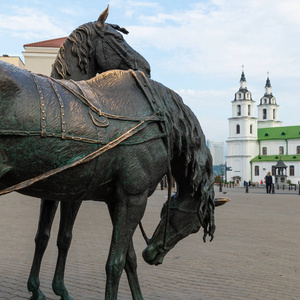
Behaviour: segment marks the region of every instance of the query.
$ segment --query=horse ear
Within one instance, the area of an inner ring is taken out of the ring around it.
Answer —
[[[109,5],[108,5],[106,10],[103,11],[99,17],[97,21],[97,27],[102,28],[104,26],[104,22],[105,22],[108,16],[109,12]]]

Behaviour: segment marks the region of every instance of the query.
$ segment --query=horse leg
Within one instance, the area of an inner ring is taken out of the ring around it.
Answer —
[[[35,250],[34,257],[30,273],[27,284],[28,289],[32,294],[31,300],[45,300],[46,296],[39,290],[40,285],[39,276],[42,258],[47,246],[50,237],[50,233],[53,221],[57,208],[59,202],[43,199],[42,198],[40,208],[40,215],[39,219],[38,228],[35,238]]]
[[[128,281],[130,287],[133,300],[143,300],[143,298],[137,274],[137,260],[132,239],[131,240],[129,244],[128,249],[126,256],[126,259],[124,268],[126,272]],[[109,210],[112,221],[113,221],[114,211],[114,206],[112,205],[108,205]]]
[[[105,300],[117,300],[118,287],[120,278],[126,262],[129,245],[132,241],[133,234],[145,211],[147,199],[147,191],[139,195],[128,195],[124,192],[119,192],[118,199],[115,205],[113,220],[113,231],[109,255],[106,265],[106,272],[107,278],[106,283]]]
[[[54,278],[52,283],[52,287],[55,294],[61,296],[61,300],[72,300],[73,298],[69,295],[67,290],[64,284],[64,275],[67,256],[69,248],[71,243],[72,237],[72,231],[75,220],[78,212],[81,205],[82,201],[66,201],[61,203],[61,211],[59,231],[57,240],[58,254],[57,262],[56,267]]]

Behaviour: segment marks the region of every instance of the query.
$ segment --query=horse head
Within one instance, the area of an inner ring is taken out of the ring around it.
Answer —
[[[84,24],[75,29],[62,45],[60,49],[56,60],[53,65],[51,77],[62,79],[67,79],[80,80],[89,79],[100,73],[114,69],[121,69],[126,70],[130,69],[142,71],[147,77],[150,77],[150,66],[146,59],[136,51],[125,41],[121,32],[127,34],[128,32],[126,29],[116,25],[105,23],[109,11],[109,7],[101,13],[97,21]]]
[[[177,191],[164,206],[161,211],[161,220],[147,246],[143,253],[144,260],[150,264],[161,264],[165,255],[181,240],[190,234],[198,232],[202,226],[204,230],[204,234],[203,241],[208,234],[212,240],[215,229],[214,220],[214,180],[212,164],[212,158],[209,150],[206,145],[206,141],[198,120],[188,107],[184,106],[178,97],[177,102],[180,108],[170,119],[173,118],[173,135],[171,139],[173,142],[170,150],[171,154],[170,169],[177,184]]]
[[[214,219],[213,187],[212,185],[208,191],[203,191],[207,188],[203,187],[202,196],[200,195],[201,191],[197,192],[194,196],[190,195],[180,195],[180,192],[175,194],[171,197],[170,205],[166,202],[161,211],[161,219],[152,237],[149,241],[147,248],[143,252],[143,257],[146,262],[152,265],[157,265],[162,263],[165,256],[179,241],[193,233],[197,233],[202,226],[204,229],[204,234],[203,241],[208,233],[211,237],[211,241],[213,238],[213,234],[215,230]],[[205,201],[199,200],[198,197],[206,198]],[[203,206],[203,202],[207,204]],[[183,196],[184,199],[180,199]]]

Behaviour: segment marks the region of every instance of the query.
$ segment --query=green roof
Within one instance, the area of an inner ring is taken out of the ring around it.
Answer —
[[[284,127],[277,127],[259,128],[258,131],[258,139],[259,141],[264,140],[273,140],[292,139],[300,139],[300,126],[286,126]]]
[[[283,162],[288,161],[300,161],[300,155],[259,155],[261,156],[257,156],[250,161],[253,162],[261,162],[265,161],[266,162],[271,161],[276,162],[281,158]]]

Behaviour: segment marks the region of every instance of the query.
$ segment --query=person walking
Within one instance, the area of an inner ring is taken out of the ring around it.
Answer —
[[[265,178],[266,187],[266,191],[267,193],[271,193],[272,181],[272,177],[270,172],[268,172]]]

